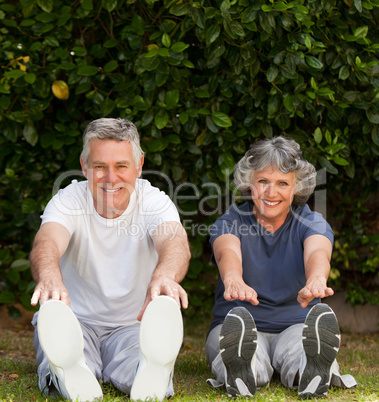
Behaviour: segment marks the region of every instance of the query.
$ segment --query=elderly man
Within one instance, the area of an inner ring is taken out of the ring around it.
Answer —
[[[175,361],[182,342],[183,328],[180,306],[187,309],[188,301],[186,292],[179,284],[187,272],[190,255],[186,233],[180,222],[178,212],[168,196],[145,180],[140,179],[144,158],[135,124],[122,119],[102,118],[90,123],[85,130],[80,161],[85,181],[74,181],[55,195],[47,206],[42,217],[42,224],[35,238],[30,257],[32,275],[37,283],[31,301],[31,305],[42,304],[33,318],[40,390],[47,394],[56,388],[61,395],[70,400],[92,400],[103,397],[98,379],[111,384],[134,399],[160,399],[173,395],[172,376]]]

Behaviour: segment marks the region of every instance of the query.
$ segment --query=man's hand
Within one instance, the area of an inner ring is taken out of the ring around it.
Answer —
[[[33,294],[31,300],[31,305],[36,306],[40,299],[41,305],[45,302],[50,299],[56,300],[60,300],[69,306],[70,306],[70,300],[68,292],[62,281],[61,277],[56,277],[54,274],[39,281],[36,286]]]
[[[329,287],[327,287],[325,277],[317,277],[308,281],[305,287],[298,292],[297,300],[303,308],[307,307],[308,303],[314,299],[319,297],[322,298],[333,295],[334,291]]]
[[[60,300],[70,307],[70,301],[67,289],[63,283],[60,267],[60,260],[67,248],[71,237],[69,231],[61,224],[54,222],[49,222],[42,225],[37,233],[33,243],[33,247],[30,254],[31,272],[33,278],[37,284],[31,299],[31,305],[35,306],[40,299],[41,305],[49,299]]]
[[[162,295],[166,295],[175,299],[179,306],[186,309],[188,306],[188,299],[187,294],[183,288],[175,281],[168,277],[160,277],[160,278],[152,280],[148,288],[145,300],[142,308],[138,315],[137,320],[141,321],[143,315],[146,308],[151,301],[158,296]]]
[[[259,304],[257,292],[252,288],[247,285],[244,281],[240,280],[240,281],[228,279],[224,279],[224,285],[225,289],[224,296],[225,300],[230,301],[235,300],[248,301],[253,305],[257,305]]]

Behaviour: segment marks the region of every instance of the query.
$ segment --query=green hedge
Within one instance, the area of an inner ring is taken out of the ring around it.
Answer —
[[[375,196],[379,178],[379,93],[378,36],[379,0],[208,1],[58,0],[22,0],[15,2],[0,1],[1,80],[0,88],[0,303],[11,305],[18,301],[28,308],[33,283],[29,274],[28,253],[40,221],[39,217],[51,195],[54,184],[63,172],[79,169],[82,130],[89,121],[103,116],[128,118],[138,126],[147,155],[145,177],[170,192],[174,188],[177,203],[189,234],[193,258],[184,284],[190,295],[191,307],[187,314],[210,313],[217,269],[211,265],[207,229],[228,205],[233,167],[255,139],[282,134],[292,137],[300,143],[308,160],[328,173],[318,188],[327,189],[328,217],[337,233],[332,274],[335,286],[348,290],[351,303],[378,303],[378,236]],[[147,171],[161,171],[165,177]]]

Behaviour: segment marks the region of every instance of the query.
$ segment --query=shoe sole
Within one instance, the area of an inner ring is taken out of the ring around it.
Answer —
[[[75,315],[69,307],[63,302],[56,300],[50,300],[42,305],[39,311],[38,320],[38,335],[40,344],[50,364],[57,372],[61,372],[64,377],[64,384],[70,400],[91,401],[95,399],[102,398],[102,390],[96,378],[86,365],[84,357],[84,343],[82,329]],[[52,371],[51,375],[58,377]]]
[[[253,396],[256,391],[256,383],[251,364],[257,347],[257,331],[255,323],[250,313],[243,307],[234,307],[227,315],[222,326],[220,333],[220,342],[219,340],[221,355],[222,359],[226,368],[226,388],[229,397],[236,397],[237,395],[248,396]]]
[[[340,347],[340,332],[338,323],[335,314],[327,304],[319,303],[310,310],[306,318],[303,331],[303,346],[306,356],[307,362],[303,373],[301,377],[298,389],[299,396],[304,399],[316,397],[322,397],[327,395],[331,379],[331,369]]]
[[[183,325],[182,316],[178,304],[174,299],[167,296],[159,296],[149,303],[145,311],[141,322],[140,331],[140,348],[142,356],[143,366],[138,372],[132,386],[130,400],[162,400],[165,398],[176,359],[181,347],[183,340]]]

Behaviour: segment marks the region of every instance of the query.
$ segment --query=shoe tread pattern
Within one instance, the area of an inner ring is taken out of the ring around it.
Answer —
[[[326,395],[329,388],[331,377],[330,371],[332,364],[336,357],[340,346],[340,332],[337,320],[333,312],[328,305],[320,303],[312,308],[306,319],[303,331],[303,345],[307,360],[307,362],[299,384],[299,394],[303,399],[317,397],[322,397]],[[307,388],[309,384],[318,375],[321,379],[315,393],[308,392]]]
[[[257,332],[255,324],[249,312],[243,307],[235,307],[229,312],[224,321],[220,334],[220,344],[221,356],[226,368],[227,374],[226,386],[228,395],[232,397],[246,394],[246,389],[241,389],[239,386],[240,381],[242,381],[250,394],[254,395],[256,388],[256,383],[254,375],[252,371],[251,364],[257,345]]]

